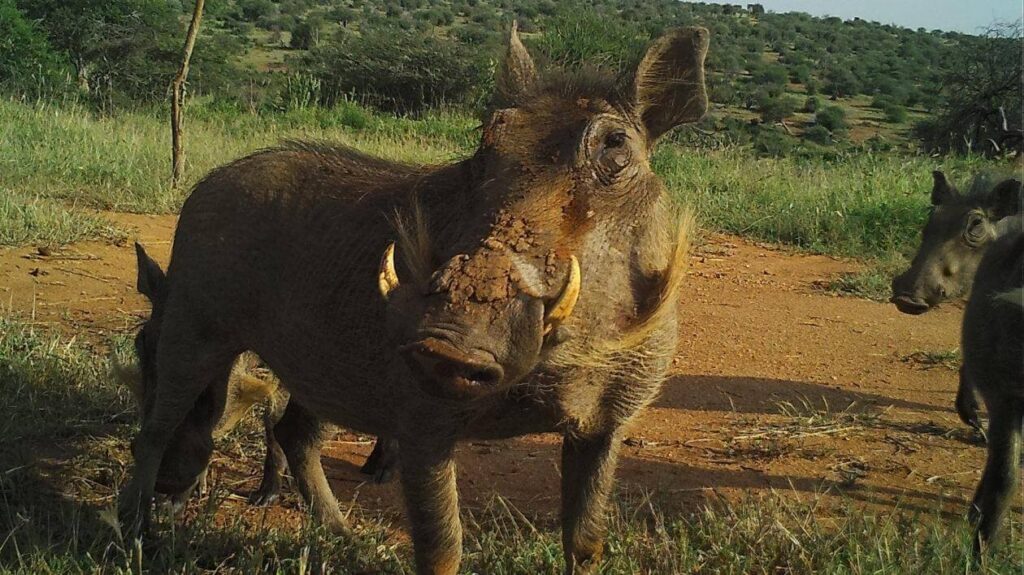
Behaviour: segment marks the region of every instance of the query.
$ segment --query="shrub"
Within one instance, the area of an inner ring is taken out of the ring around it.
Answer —
[[[816,112],[815,116],[817,125],[821,126],[828,130],[834,134],[845,132],[847,128],[845,111],[839,106],[829,105]]]
[[[444,104],[474,104],[492,79],[483,55],[464,44],[429,33],[404,30],[391,27],[364,30],[360,36],[348,34],[326,46],[313,50],[308,57],[311,70],[322,82],[322,104],[332,105],[347,94],[358,94],[359,98],[381,109],[403,113],[415,113]]]
[[[904,123],[907,119],[907,113],[905,108],[897,104],[893,103],[886,106],[883,111],[884,112],[885,120],[890,123]]]
[[[19,11],[12,0],[0,0],[0,85],[10,91],[37,97],[49,91],[52,86],[62,84],[68,68],[67,60],[51,48],[44,33],[40,30]]]
[[[803,106],[802,111],[808,113],[814,113],[821,107],[821,103],[820,99],[816,96],[809,96],[805,101]]]
[[[762,119],[765,123],[774,123],[783,120],[794,113],[797,108],[797,102],[792,97],[786,96],[767,98],[760,103],[760,108]]]
[[[754,137],[753,144],[753,149],[759,156],[770,157],[784,157],[792,151],[793,147],[793,141],[790,137],[775,129],[763,129]]]
[[[803,137],[807,140],[822,145],[829,145],[833,143],[832,134],[828,129],[820,125],[815,125],[805,130]]]
[[[643,54],[648,38],[636,25],[589,10],[575,11],[566,10],[546,23],[545,32],[536,45],[540,52],[549,60],[570,69],[599,68],[619,73],[632,69]]]

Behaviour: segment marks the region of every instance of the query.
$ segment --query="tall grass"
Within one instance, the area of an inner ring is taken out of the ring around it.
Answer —
[[[331,110],[309,108],[268,116],[218,110],[197,105],[186,111],[186,180],[178,190],[170,187],[170,151],[168,123],[158,109],[99,117],[76,104],[27,104],[0,100],[0,150],[0,190],[23,197],[45,197],[107,210],[153,213],[176,212],[192,185],[209,170],[255,150],[295,138],[337,142],[402,161],[431,163],[452,159],[467,149],[475,138],[472,119],[446,113],[434,113],[418,120],[375,115],[353,104],[344,103]]]

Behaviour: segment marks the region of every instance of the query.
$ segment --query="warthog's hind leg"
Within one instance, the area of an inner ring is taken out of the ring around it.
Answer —
[[[567,435],[563,440],[562,457],[562,533],[567,575],[579,575],[597,572],[603,555],[606,507],[613,483],[619,442],[618,435],[613,433],[590,438],[580,438]]]
[[[992,542],[1008,509],[1019,479],[1019,461],[1021,454],[1022,428],[1024,424],[1024,400],[1011,397],[988,403],[989,413],[988,455],[984,471],[969,512],[969,519],[976,528],[974,544],[975,555],[980,554],[982,547]]]
[[[287,461],[283,450],[274,433],[274,429],[283,417],[288,401],[287,396],[274,395],[270,404],[267,408],[263,418],[266,450],[260,486],[249,497],[249,504],[262,506],[270,504],[277,500],[283,481],[283,474]]]
[[[396,440],[391,439],[384,437],[379,437],[376,442],[373,450],[360,470],[364,474],[373,476],[375,482],[381,484],[390,482],[393,478],[395,469],[398,462],[398,445]]]
[[[336,533],[348,535],[350,531],[324,473],[321,462],[322,426],[318,418],[291,398],[288,402],[284,414],[273,430],[273,434],[280,445],[300,493],[315,518]],[[268,450],[272,447],[268,443]]]

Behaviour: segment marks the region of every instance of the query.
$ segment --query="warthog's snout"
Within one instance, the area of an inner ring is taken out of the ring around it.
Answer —
[[[465,352],[438,338],[430,337],[404,346],[400,350],[403,358],[422,383],[426,392],[434,396],[451,399],[468,399],[484,393],[500,384],[504,377],[504,369],[484,352]]]
[[[918,315],[927,312],[931,306],[925,301],[906,294],[902,295],[896,295],[892,297],[891,302],[894,303],[898,310],[905,314]]]

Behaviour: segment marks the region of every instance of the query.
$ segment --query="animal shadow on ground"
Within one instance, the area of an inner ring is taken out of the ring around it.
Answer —
[[[739,376],[677,375],[665,383],[659,398],[654,405],[658,407],[686,410],[734,411],[739,413],[774,414],[779,412],[779,402],[798,401],[805,398],[817,403],[823,399],[833,409],[842,410],[855,403],[860,406],[893,407],[926,412],[939,412],[951,410],[952,406],[947,408],[875,394],[834,388],[819,383],[780,379]]]

